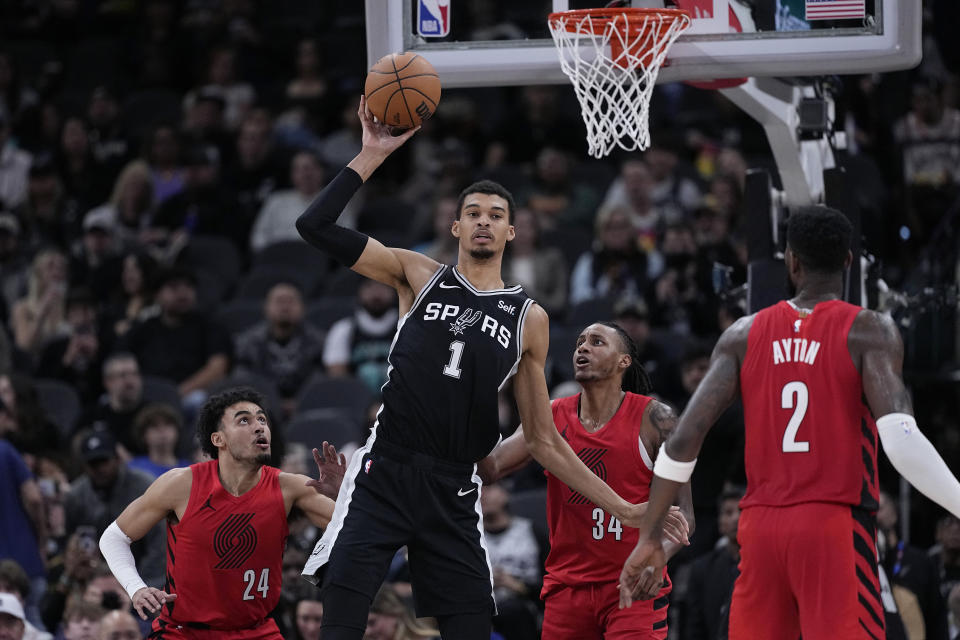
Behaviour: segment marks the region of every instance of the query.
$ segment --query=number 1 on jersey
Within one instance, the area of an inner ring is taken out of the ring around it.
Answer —
[[[782,451],[786,453],[797,452],[809,452],[810,446],[809,442],[796,440],[798,430],[807,410],[809,397],[807,387],[803,382],[795,381],[788,383],[783,387],[781,397],[781,408],[786,409],[795,409],[784,432],[782,444]]]
[[[465,345],[462,341],[456,340],[450,343],[449,349],[452,353],[449,362],[444,366],[443,373],[448,376],[459,379],[461,375],[460,363]]]

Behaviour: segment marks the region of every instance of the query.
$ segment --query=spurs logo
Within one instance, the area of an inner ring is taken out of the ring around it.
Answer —
[[[462,335],[466,329],[479,321],[483,314],[480,310],[475,311],[468,307],[456,320],[456,321],[450,324],[450,330],[455,335]]]

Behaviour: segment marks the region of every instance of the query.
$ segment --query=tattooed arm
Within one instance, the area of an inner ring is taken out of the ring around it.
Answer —
[[[650,455],[651,460],[655,460],[660,448],[676,430],[678,423],[678,418],[673,408],[667,404],[653,399],[647,406],[641,426],[641,438],[644,446]],[[688,529],[687,536],[693,535],[695,527],[695,519],[692,501],[691,485],[688,481],[680,487],[678,498],[680,512],[686,521]],[[664,539],[664,550],[668,559],[677,553],[684,545]]]

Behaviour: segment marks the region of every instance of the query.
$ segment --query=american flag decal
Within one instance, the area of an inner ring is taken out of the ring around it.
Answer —
[[[805,20],[860,19],[865,18],[865,0],[805,0]]]

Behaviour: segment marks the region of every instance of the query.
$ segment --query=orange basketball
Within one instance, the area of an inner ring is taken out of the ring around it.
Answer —
[[[424,57],[411,52],[395,53],[383,57],[369,70],[365,83],[365,93],[367,105],[372,114],[381,122],[397,128],[406,129],[417,126],[432,115],[436,108],[441,94],[441,86],[438,74],[434,68]]]

